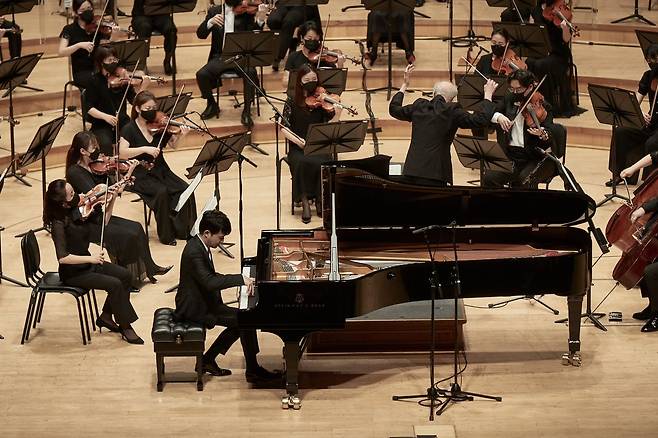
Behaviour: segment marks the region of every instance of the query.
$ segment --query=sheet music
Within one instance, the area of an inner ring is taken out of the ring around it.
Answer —
[[[178,213],[189,199],[196,189],[200,183],[203,177],[203,169],[201,169],[192,181],[181,195],[180,194],[179,200],[175,208],[175,212]]]
[[[216,209],[218,204],[217,200],[214,194],[209,197],[200,214],[198,215],[194,225],[190,232],[190,235],[193,236],[197,235],[199,232],[199,225],[203,215],[207,211]]]

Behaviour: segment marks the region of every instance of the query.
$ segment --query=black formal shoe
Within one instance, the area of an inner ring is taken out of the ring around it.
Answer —
[[[219,105],[216,103],[209,103],[204,111],[202,112],[201,117],[202,120],[206,120],[210,119],[219,115],[220,111]]]
[[[618,177],[619,178],[614,179],[612,178],[605,183],[606,188],[607,187],[611,187],[614,185],[621,185],[623,184],[622,179]]]
[[[117,324],[112,321],[111,323],[104,320],[99,317],[96,321],[96,324],[99,328],[99,332],[102,332],[100,328],[105,328],[111,332],[117,333],[122,332],[120,328]]]
[[[273,372],[266,369],[259,365],[254,370],[246,369],[245,376],[246,380],[250,383],[277,382],[282,380],[283,374],[282,372],[277,370]]]
[[[654,313],[653,312],[652,316],[643,327],[642,326],[641,332],[653,332],[658,331],[658,314]]]
[[[646,320],[652,317],[652,312],[649,305],[646,308],[639,312],[634,313],[632,316],[633,319],[640,320]]]
[[[177,241],[175,239],[167,243],[162,242],[166,245],[171,246],[175,246],[177,245]]]
[[[227,376],[232,374],[231,370],[227,369],[220,368],[215,361],[204,361],[202,362],[203,372],[211,375],[220,377]]]
[[[243,111],[241,117],[241,121],[242,125],[246,127],[247,129],[251,129],[253,127],[254,123],[251,116],[250,112],[246,111]]]
[[[302,216],[302,221],[305,225],[311,222],[311,215],[310,206],[308,201],[304,202],[302,202],[302,209],[303,207]]]
[[[278,72],[280,68],[280,60],[274,60],[273,65],[272,63],[272,68],[274,72]]]
[[[153,275],[161,276],[167,274],[173,267],[173,265],[168,265],[170,266],[162,267],[158,267],[155,271]]]
[[[165,58],[163,64],[164,71],[165,75],[171,76],[173,74],[174,70],[172,66],[171,59],[172,58],[166,57]]]
[[[128,329],[130,330],[121,330],[121,336],[123,340],[131,344],[139,345],[143,345],[144,344],[144,340],[137,335],[132,329]],[[127,333],[128,331],[132,332],[129,337]]]
[[[128,291],[131,293],[139,293],[140,291],[140,289],[132,286],[128,288]]]

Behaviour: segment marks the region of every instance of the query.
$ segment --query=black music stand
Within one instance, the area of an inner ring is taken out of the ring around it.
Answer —
[[[11,14],[13,23],[16,23],[15,14],[26,13],[31,11],[36,4],[42,3],[38,0],[2,0],[0,3],[0,16]],[[38,92],[42,92],[45,90],[27,85],[21,83],[16,87],[27,89]],[[6,92],[3,96],[4,97],[8,96]]]
[[[635,32],[643,54],[646,60],[648,48],[652,44],[658,44],[658,32],[654,31],[651,31],[636,29]]]
[[[466,110],[475,110],[484,99],[484,93],[483,89],[485,82],[484,78],[477,74],[459,74],[454,76],[458,84],[457,102]],[[499,85],[493,96],[493,102],[496,103],[502,100],[507,92],[506,87],[503,86],[508,79],[504,76],[489,76],[493,80]]]
[[[633,14],[627,16],[616,20],[611,21],[612,24],[622,23],[629,20],[634,20],[642,22],[648,25],[655,26],[656,24],[649,20],[641,14],[639,12],[639,0],[635,0],[634,6],[634,10]]]
[[[453,144],[459,160],[464,167],[471,169],[476,169],[480,171],[480,181],[483,181],[484,175],[486,171],[495,171],[509,173],[513,172],[514,163],[507,155],[501,146],[496,142],[482,139],[470,136],[457,135],[454,140]]]
[[[466,47],[470,48],[477,44],[478,41],[485,41],[489,39],[486,35],[477,35],[474,30],[473,23],[473,0],[469,0],[469,14],[468,27],[467,34],[462,36],[453,37],[449,40],[454,47]]]
[[[358,151],[364,142],[368,125],[367,120],[359,120],[355,121],[345,121],[313,124],[309,126],[304,149],[304,155],[330,154],[334,162],[338,159],[338,153],[353,152]]]
[[[6,176],[16,178],[25,185],[32,186],[22,176],[17,174],[15,146],[15,130],[14,126],[16,123],[14,119],[13,96],[13,90],[27,79],[43,54],[44,53],[36,53],[16,58],[0,63],[0,89],[9,91],[9,121],[10,131],[11,159],[10,170]]]
[[[510,47],[513,48],[519,57],[543,58],[549,55],[551,45],[547,31],[544,26],[535,24],[502,22],[492,22],[493,29],[503,28],[510,34]]]
[[[186,112],[189,103],[192,97],[192,92],[180,94],[180,99],[177,94],[175,95],[161,96],[156,98],[157,110],[169,115],[173,118],[182,117]],[[174,105],[176,106],[174,110]]]
[[[393,42],[392,38],[393,30],[393,19],[392,14],[395,12],[403,12],[414,11],[416,4],[416,0],[362,0],[366,10],[373,11],[378,11],[386,13],[387,17],[388,56],[387,71],[387,86],[385,87],[372,89],[369,91],[373,92],[387,90],[387,100],[390,100],[393,87],[392,82],[392,48]]]
[[[144,0],[144,15],[146,16],[169,15],[173,23],[174,13],[191,12],[196,8],[196,0]],[[172,54],[172,94],[176,94],[176,75],[177,71],[176,58],[176,50],[174,50]]]
[[[21,287],[29,287],[27,284],[4,275],[2,268],[2,252],[1,233],[6,229],[0,225],[0,285],[3,279]],[[4,185],[5,178],[11,166],[8,166],[0,175],[0,195]]]
[[[618,88],[592,84],[588,84],[588,90],[592,103],[593,108],[598,121],[603,124],[612,125],[612,137],[611,141],[614,141],[615,133],[617,127],[626,127],[640,129],[644,129],[645,123],[635,92]],[[605,196],[603,200],[596,205],[598,207],[616,198],[620,199],[626,202],[630,202],[629,197],[623,196],[617,193],[617,179],[618,175],[613,175],[612,193]],[[613,163],[613,168],[616,168],[616,163]],[[613,150],[611,147],[611,155]]]
[[[116,50],[118,59],[119,59],[122,66],[128,70],[132,71],[139,62],[138,69],[143,70],[146,68],[146,61],[149,55],[149,50],[148,39],[134,39],[132,40],[116,41],[105,44],[102,46],[113,48]]]
[[[316,71],[318,78],[318,85],[326,89],[329,93],[341,95],[345,91],[347,82],[348,70],[347,68],[340,69],[336,68],[321,68]],[[298,73],[297,71],[291,71],[289,77],[287,88],[287,96],[292,99],[294,99],[295,89]]]

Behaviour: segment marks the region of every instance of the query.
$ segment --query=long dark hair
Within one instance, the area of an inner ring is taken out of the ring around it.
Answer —
[[[322,40],[322,30],[320,26],[314,21],[307,21],[298,27],[298,35],[301,41],[303,40],[305,35],[310,31],[315,31],[319,36],[320,40]]]
[[[302,77],[312,72],[318,73],[316,71],[310,64],[303,64],[296,72],[297,75],[295,83],[294,100],[295,104],[299,107],[306,107],[305,101],[307,94],[303,87],[302,81]]]
[[[97,46],[94,51],[94,63],[96,68],[98,72],[102,72],[102,66],[104,59],[110,56],[115,56],[118,60],[118,54],[115,48],[110,46]]]
[[[67,153],[66,162],[66,176],[68,180],[69,171],[73,165],[77,164],[80,160],[81,156],[80,149],[88,149],[91,144],[99,144],[96,135],[89,131],[80,131],[73,138],[72,143]]]
[[[508,43],[510,40],[510,35],[508,31],[504,28],[497,28],[492,31],[491,36],[492,38],[494,35],[498,35],[502,36]]]
[[[135,108],[140,107],[147,102],[151,100],[156,101],[154,94],[149,91],[142,91],[136,95],[133,101],[132,105],[131,116],[132,120],[134,120],[139,116]]]
[[[44,201],[43,222],[47,225],[52,225],[53,221],[58,220],[62,220],[66,217],[68,210],[63,204],[66,202],[66,181],[63,179],[58,179],[51,182],[48,186]]]

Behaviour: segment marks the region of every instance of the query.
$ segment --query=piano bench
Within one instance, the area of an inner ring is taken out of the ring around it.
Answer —
[[[174,318],[174,310],[170,308],[160,308],[155,311],[151,336],[156,356],[157,384],[157,391],[162,393],[165,382],[196,382],[198,391],[203,391],[203,380],[202,357],[204,352],[206,331],[204,325],[188,322],[177,322]],[[196,357],[195,372],[193,376],[180,376],[167,379],[165,375],[165,369],[164,358],[173,356],[184,357]]]

